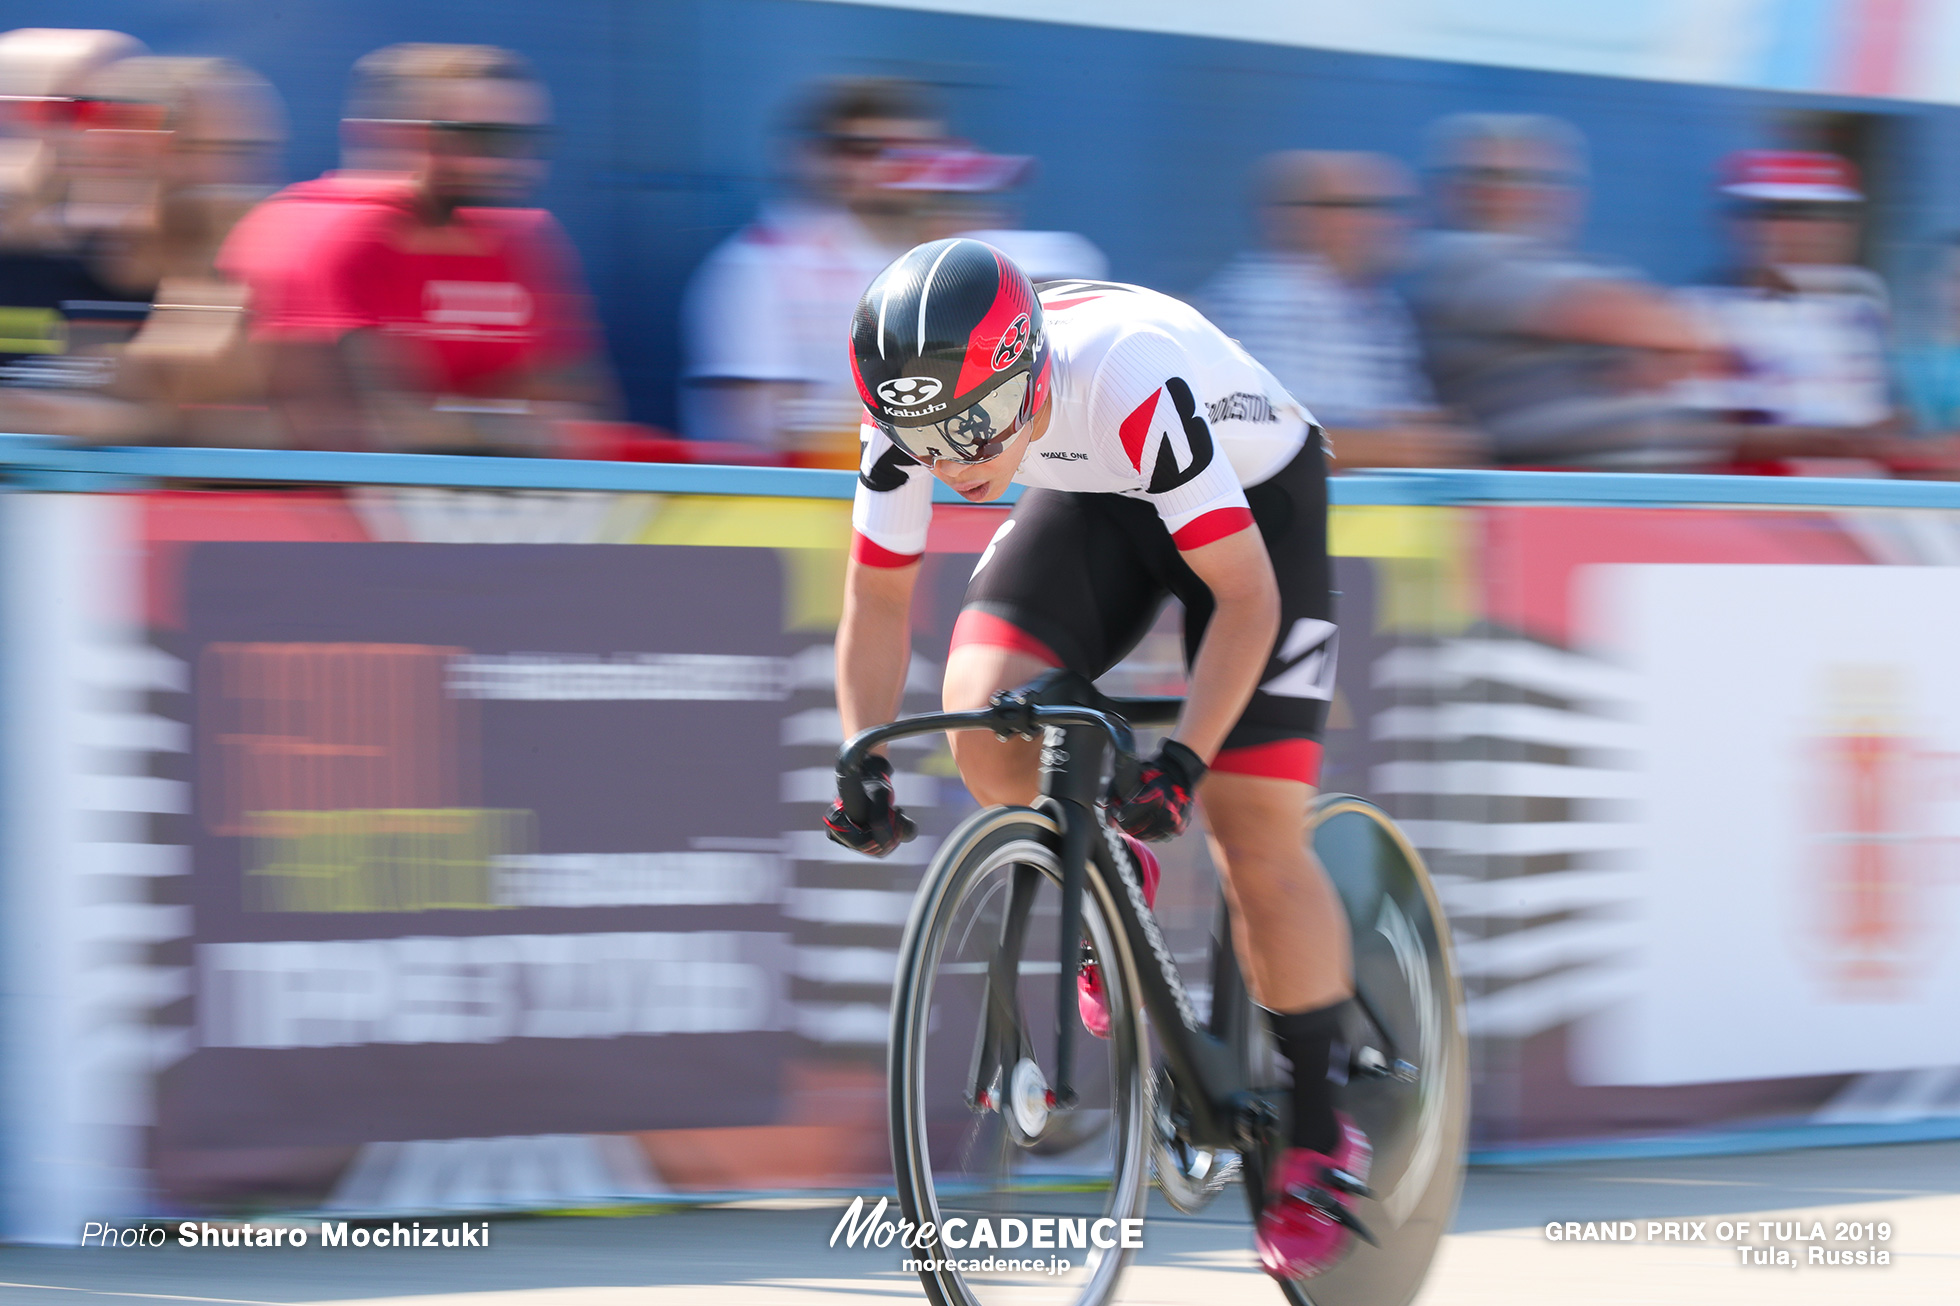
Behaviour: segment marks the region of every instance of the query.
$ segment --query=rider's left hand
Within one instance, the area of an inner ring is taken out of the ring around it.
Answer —
[[[1127,797],[1111,795],[1111,812],[1117,826],[1133,836],[1150,842],[1173,838],[1187,827],[1198,784],[1209,769],[1193,750],[1175,739],[1166,739],[1155,756],[1143,766],[1138,788]]]
[[[858,852],[879,857],[887,855],[916,835],[916,825],[896,804],[890,761],[880,755],[873,754],[865,759],[858,775],[867,809],[867,820],[861,824],[850,817],[840,795],[825,817],[826,832],[832,841]],[[840,787],[849,782],[840,777]]]

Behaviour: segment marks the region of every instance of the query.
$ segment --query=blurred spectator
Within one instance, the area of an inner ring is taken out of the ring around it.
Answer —
[[[1337,463],[1344,468],[1460,465],[1481,460],[1475,435],[1449,424],[1434,403],[1405,306],[1384,284],[1402,252],[1405,207],[1414,190],[1401,167],[1385,156],[1357,153],[1292,151],[1270,156],[1259,169],[1258,200],[1266,248],[1241,254],[1222,272],[1200,300],[1209,317],[1265,366],[1324,425]]]
[[[1877,457],[1896,427],[1888,371],[1888,298],[1882,281],[1855,262],[1863,197],[1852,164],[1834,154],[1793,151],[1743,151],[1728,159],[1721,193],[1730,206],[1739,263],[1724,283],[1690,291],[1709,331],[1720,341],[1729,363],[1724,375],[1692,381],[1685,391],[1697,405],[1738,425],[1738,457],[1745,461],[1798,457]]]
[[[256,335],[273,347],[274,387],[294,442],[312,447],[524,454],[551,454],[562,444],[561,422],[592,415],[612,400],[580,272],[567,238],[548,212],[519,206],[542,180],[549,114],[548,94],[519,55],[488,46],[406,44],[375,51],[357,63],[344,135],[352,170],[288,188],[241,221],[220,255],[220,266],[249,286]]]
[[[143,46],[119,32],[60,29],[20,29],[0,35],[0,387],[0,426],[13,430],[36,429],[43,423],[28,412],[65,397],[97,391],[114,373],[104,346],[126,338],[148,307],[152,281],[125,285],[105,263],[103,247],[70,221],[69,202],[83,137],[115,108],[88,93],[89,78],[118,59],[141,52]]]
[[[687,361],[683,399],[687,433],[697,439],[738,442],[797,455],[799,462],[855,467],[861,408],[841,342],[858,299],[875,274],[918,239],[930,191],[893,187],[913,165],[901,151],[939,140],[944,131],[920,87],[896,79],[860,78],[825,83],[813,91],[794,119],[789,164],[795,193],[766,203],[753,222],[712,251],[689,286],[685,311]]]
[[[1032,157],[991,155],[954,142],[942,147],[925,147],[900,153],[910,170],[891,185],[894,190],[924,192],[931,197],[918,238],[924,241],[956,236],[980,240],[1006,253],[1036,283],[1065,279],[1102,280],[1108,275],[1108,261],[1102,252],[1082,234],[1065,231],[1029,230],[1018,225],[1017,216],[1005,197],[1010,190],[1025,181],[1033,167]]]
[[[69,153],[64,202],[65,223],[83,236],[94,267],[117,287],[155,286],[155,300],[134,313],[142,323],[126,346],[102,346],[98,358],[106,369],[97,388],[16,392],[11,414],[19,428],[101,442],[266,443],[271,437],[262,354],[246,338],[243,288],[220,277],[213,266],[219,246],[232,225],[265,193],[283,134],[282,114],[268,83],[247,70],[222,59],[139,56],[118,60],[91,76],[84,88],[97,107]]]
[[[1562,120],[1530,115],[1474,114],[1446,118],[1435,128],[1432,153],[1444,226],[1423,241],[1411,296],[1438,399],[1470,416],[1489,438],[1497,462],[1514,465],[1657,471],[1709,465],[1727,455],[1719,429],[1690,419],[1669,395],[1670,386],[1701,366],[1707,343],[1690,314],[1633,272],[1589,260],[1566,247],[1580,216],[1585,169],[1582,138]]]

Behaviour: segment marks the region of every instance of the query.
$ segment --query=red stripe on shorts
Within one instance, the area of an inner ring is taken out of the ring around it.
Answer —
[[[1173,543],[1181,551],[1190,551],[1237,533],[1254,525],[1254,519],[1248,507],[1236,506],[1214,510],[1203,514],[1172,534]]]
[[[901,568],[917,563],[923,554],[904,554],[886,549],[861,533],[854,532],[851,553],[852,559],[864,565],[882,568]]]
[[[1214,758],[1211,771],[1292,780],[1314,785],[1318,784],[1323,748],[1318,741],[1294,739],[1223,750]]]
[[[1046,644],[1004,619],[983,611],[968,609],[960,613],[950,638],[950,648],[972,645],[996,647],[1026,653],[1042,660],[1052,667],[1061,667],[1064,663]]]

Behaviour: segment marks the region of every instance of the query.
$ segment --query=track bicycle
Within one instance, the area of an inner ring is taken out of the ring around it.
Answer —
[[[939,1306],[996,1306],[1033,1302],[1098,1306],[1110,1300],[1130,1256],[1121,1221],[1143,1217],[1151,1168],[1172,1207],[1194,1213],[1239,1178],[1255,1224],[1285,1136],[1287,1095],[1269,1034],[1242,981],[1221,897],[1213,934],[1208,994],[1187,985],[1148,906],[1127,846],[1102,815],[1105,786],[1127,793],[1139,768],[1132,725],[1171,725],[1182,699],[1105,697],[1080,675],[1054,671],[976,711],[919,715],[862,732],[842,749],[837,766],[850,816],[863,761],[879,744],[919,734],[975,728],[1041,740],[1041,796],[1034,806],[981,809],[945,839],[922,880],[903,938],[893,996],[888,1076],[892,1158],[903,1218],[940,1231],[938,1245],[915,1252],[927,1297]],[[1385,813],[1357,797],[1324,794],[1315,803],[1311,838],[1352,923],[1357,1017],[1346,1041],[1349,1078],[1336,1097],[1374,1144],[1370,1191],[1356,1206],[1370,1240],[1316,1279],[1279,1285],[1299,1306],[1405,1306],[1420,1287],[1460,1191],[1467,1123],[1467,1064],[1460,996],[1445,919],[1420,857]],[[1074,974],[1084,958],[1099,962],[1111,1016],[1107,1041],[1080,1031]]]

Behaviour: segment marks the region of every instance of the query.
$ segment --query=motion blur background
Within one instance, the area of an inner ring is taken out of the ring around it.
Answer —
[[[902,182],[939,200],[975,201],[972,225],[1073,234],[1060,275],[1091,271],[1193,297],[1262,236],[1254,166],[1274,150],[1373,151],[1423,172],[1426,194],[1411,217],[1439,220],[1436,123],[1461,112],[1556,115],[1578,130],[1582,148],[1569,160],[1582,225],[1570,243],[1595,268],[1676,287],[1735,280],[1748,269],[1731,231],[1737,150],[1830,151],[1849,164],[1861,205],[1848,256],[1890,287],[1894,352],[1951,337],[1944,249],[1960,222],[1960,152],[1955,151],[1956,18],[1933,0],[1677,0],[1619,7],[1416,3],[1357,11],[1325,4],[1156,5],[1140,16],[1116,5],[866,5],[747,0],[480,9],[443,3],[160,4],[21,0],[9,21],[125,31],[159,55],[221,55],[269,80],[290,131],[279,172],[296,181],[337,167],[350,68],[363,54],[400,42],[463,42],[507,48],[530,60],[552,101],[555,125],[542,140],[550,171],[536,200],[562,222],[592,287],[618,397],[593,409],[694,438],[773,438],[684,403],[683,376],[713,384],[727,353],[688,336],[711,333],[685,305],[686,289],[711,250],[794,186],[799,155],[786,133],[819,80],[864,75],[915,82],[928,92],[915,125],[1012,165],[991,180]],[[1942,435],[1951,425],[1943,403],[1908,415],[1897,394],[1887,431]],[[1718,331],[1702,342],[1702,371],[1734,370],[1740,351]],[[1494,452],[1473,442],[1426,451],[1416,462],[1486,462]],[[880,258],[922,234],[921,219],[870,233]],[[1762,404],[1714,403],[1713,408],[1760,423]]]
[[[1334,511],[1344,631],[1327,782],[1390,806],[1433,862],[1458,929],[1476,1048],[1476,1156],[1497,1162],[1653,1148],[1948,1138],[1960,1131],[1960,920],[1951,855],[1960,704],[1951,682],[1960,502],[1879,479],[1949,475],[1960,383],[1949,253],[1960,224],[1960,3],[1913,0],[1115,4],[1093,0],[895,5],[785,0],[576,0],[498,7],[433,0],[12,0],[7,24],[124,32],[157,57],[223,57],[262,174],[227,181],[251,200],[398,140],[342,132],[351,69],[372,51],[410,41],[500,47],[525,59],[551,98],[550,130],[497,138],[506,158],[549,162],[535,202],[562,223],[565,336],[590,348],[574,439],[507,452],[848,467],[853,435],[816,406],[830,380],[780,359],[725,361],[806,309],[841,374],[848,284],[748,318],[716,309],[881,260],[879,240],[979,227],[1061,276],[1108,276],[1191,297],[1299,349],[1301,377],[1370,375],[1377,389],[1300,394],[1370,464],[1820,469],[1870,476],[1867,489],[1735,491],[1629,476],[1626,491],[1361,477]],[[838,725],[828,681],[852,478],[774,482],[758,467],[684,481],[437,467],[394,474],[277,451],[197,464],[62,447],[21,426],[0,507],[7,966],[2,1235],[67,1242],[85,1220],[167,1211],[528,1209],[878,1181],[885,1007],[898,930],[931,841],[968,810],[943,750],[900,758],[900,793],[928,830],[894,865],[858,862],[816,835]],[[1666,395],[1672,429],[1703,435],[1573,449],[1530,445],[1448,363],[1473,330],[1450,323],[1418,230],[1361,256],[1352,286],[1281,292],[1284,210],[1379,212],[1413,229],[1446,224],[1451,184],[1528,191],[1579,220],[1496,270],[1520,314],[1574,285],[1612,290],[1608,327],[1517,327],[1614,395]],[[927,708],[959,594],[999,510],[952,504],[935,520],[907,707]],[[146,441],[305,446],[291,431],[246,429],[263,396],[198,391]],[[816,147],[877,167],[855,236],[793,214]],[[1183,849],[1163,901],[1181,958],[1203,950],[1212,898],[1200,852]],[[1837,231],[1841,245],[1807,261],[1762,254],[1737,223],[1787,220]],[[460,404],[426,383],[423,409],[487,421],[559,399],[485,391]],[[842,77],[917,98],[811,119],[811,94]],[[1126,690],[1175,688],[1174,639],[1160,630],[1120,672]],[[97,372],[24,354],[12,390],[87,390]],[[272,317],[266,298],[165,302],[143,329],[192,309]],[[483,128],[463,112],[367,112],[372,124]],[[444,301],[441,311],[494,325],[507,305]],[[720,400],[779,383],[770,417]],[[1809,408],[1775,399],[1777,378],[1826,391]],[[1755,329],[1788,374],[1750,362]]]

